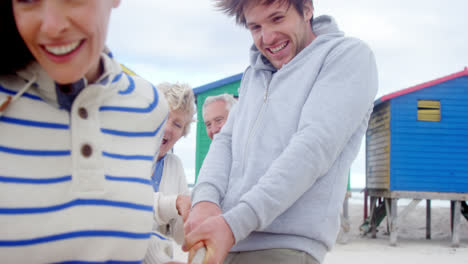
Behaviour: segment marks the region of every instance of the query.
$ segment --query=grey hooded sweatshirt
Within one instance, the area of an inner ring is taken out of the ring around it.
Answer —
[[[204,200],[218,204],[223,211],[223,215],[234,235],[236,244],[231,251],[246,251],[277,248],[288,248],[306,252],[322,263],[327,251],[333,247],[340,227],[340,214],[346,190],[348,171],[359,150],[373,106],[378,84],[376,66],[374,56],[368,46],[358,39],[346,37],[339,31],[331,16],[320,16],[313,21],[313,31],[318,37],[278,71],[253,45],[251,49],[251,64],[244,73],[239,92],[239,101],[231,111],[227,121],[220,133],[216,135],[199,174],[199,181],[192,193],[193,205]]]

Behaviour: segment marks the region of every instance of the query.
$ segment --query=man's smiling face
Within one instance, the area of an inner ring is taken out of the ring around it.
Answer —
[[[304,5],[304,15],[299,14],[295,8],[286,1],[277,1],[269,5],[257,4],[247,5],[244,11],[244,15],[247,27],[251,33],[255,44],[257,48],[272,64],[275,68],[279,69],[290,61],[301,51],[315,39],[310,23],[313,13],[313,7],[311,1],[306,1]]]

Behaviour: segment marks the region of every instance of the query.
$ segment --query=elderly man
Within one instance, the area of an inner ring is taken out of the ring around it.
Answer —
[[[205,99],[202,109],[204,122],[206,127],[206,131],[209,138],[213,140],[214,135],[218,133],[226,122],[229,112],[236,101],[232,95],[226,93],[214,96],[210,96]]]
[[[348,169],[358,152],[372,110],[378,82],[374,55],[367,45],[358,39],[345,37],[330,16],[321,16],[313,19],[314,10],[312,0],[218,0],[217,5],[250,31],[254,44],[250,50],[251,64],[244,73],[239,92],[239,101],[230,114],[227,122],[212,144],[200,172],[197,184],[192,193],[192,210],[185,224],[186,238],[184,247],[192,253],[202,246],[208,250],[205,259],[208,263],[279,263],[322,263],[326,254],[335,244],[340,225],[340,213],[346,190]]]

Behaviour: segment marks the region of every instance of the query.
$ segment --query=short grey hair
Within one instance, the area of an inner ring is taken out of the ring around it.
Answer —
[[[194,121],[193,116],[195,112],[195,99],[192,88],[187,84],[183,83],[183,84],[176,83],[172,84],[167,82],[164,82],[157,85],[157,89],[163,93],[169,106],[170,110],[179,110],[186,114],[186,122],[184,126],[183,136],[186,136],[190,131],[190,123]]]
[[[233,95],[226,93],[224,93],[219,95],[213,96],[208,96],[205,100],[202,109],[202,115],[206,114],[205,113],[205,110],[208,105],[216,101],[224,101],[226,105],[226,110],[229,112],[234,104],[237,102]]]

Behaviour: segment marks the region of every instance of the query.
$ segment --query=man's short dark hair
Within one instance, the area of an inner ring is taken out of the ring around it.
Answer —
[[[26,66],[30,62],[34,60],[32,55],[20,35],[17,29],[13,13],[12,4],[12,0],[0,0],[0,36],[2,36],[2,40],[0,42],[0,74],[12,73]]]
[[[231,16],[235,16],[237,23],[241,25],[246,26],[246,21],[243,12],[246,5],[255,4],[260,4],[269,5],[275,2],[286,3],[293,6],[302,17],[305,3],[313,0],[215,0],[217,7],[228,15]]]

